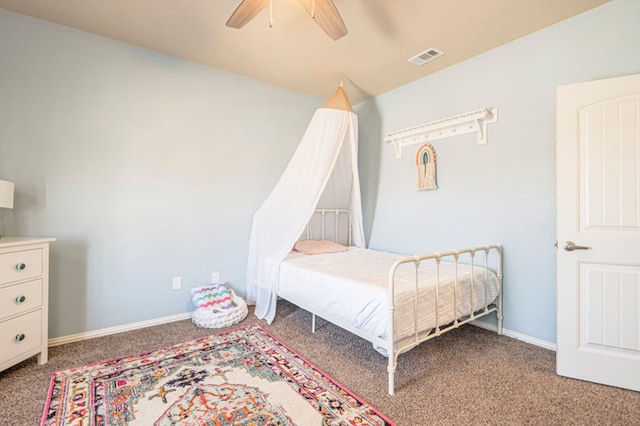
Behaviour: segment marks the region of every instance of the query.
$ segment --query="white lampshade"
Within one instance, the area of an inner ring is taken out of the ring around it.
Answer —
[[[13,208],[14,200],[14,183],[8,181],[0,180],[0,208]]]

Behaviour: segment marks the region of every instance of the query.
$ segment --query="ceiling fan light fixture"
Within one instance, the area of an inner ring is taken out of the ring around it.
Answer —
[[[332,0],[299,0],[302,5],[312,18],[322,29],[326,34],[330,36],[333,40],[337,40],[348,33],[347,29],[339,13]],[[241,28],[258,14],[269,4],[270,16],[269,27],[273,26],[272,0],[242,0],[242,1],[227,21],[226,26],[237,29]]]

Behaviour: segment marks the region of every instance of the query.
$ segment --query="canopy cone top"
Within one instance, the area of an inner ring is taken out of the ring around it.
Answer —
[[[354,112],[351,104],[348,98],[346,93],[341,84],[323,106],[323,108],[335,109],[350,112]]]

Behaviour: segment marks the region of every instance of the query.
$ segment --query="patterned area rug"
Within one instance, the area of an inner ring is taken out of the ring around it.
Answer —
[[[87,366],[53,373],[41,425],[252,425],[394,425],[391,421],[308,362],[256,324],[231,331],[210,336],[164,349]]]

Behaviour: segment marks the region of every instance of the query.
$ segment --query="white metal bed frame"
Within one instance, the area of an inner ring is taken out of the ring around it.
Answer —
[[[303,301],[284,295],[279,296],[308,311],[312,314],[312,332],[316,331],[316,315],[376,345],[387,349],[388,359],[388,391],[390,395],[394,395],[394,377],[399,354],[412,348],[423,342],[439,336],[462,325],[495,312],[497,317],[498,325],[497,333],[502,335],[502,284],[503,280],[502,269],[502,248],[496,244],[449,251],[404,257],[396,261],[391,267],[388,274],[388,320],[386,336],[392,336],[386,340],[360,329],[341,319],[320,311],[313,306]],[[452,322],[443,326],[436,326],[428,335],[420,337],[418,329],[417,301],[420,263],[426,261],[434,261],[436,266],[435,317],[438,325],[438,317],[440,278],[440,263],[443,259],[452,260],[455,265],[454,300],[454,313],[457,311],[458,262],[462,254],[468,255],[472,272],[471,277],[471,286],[474,286],[473,271],[475,267],[482,267],[485,273],[484,288],[486,305],[476,308],[474,292],[471,291],[471,306],[475,308],[471,314],[461,318],[457,318]],[[409,342],[396,348],[394,338],[394,317],[395,307],[394,302],[395,274],[400,265],[414,263],[415,270],[414,307],[414,324],[415,334]],[[346,216],[347,243],[351,246],[351,234],[352,224],[350,211],[342,209],[316,209],[313,216],[319,215],[321,223],[319,239],[326,240],[326,215],[333,215],[335,230],[332,241],[339,241],[340,216]],[[489,269],[489,256],[492,251],[496,257],[495,273],[499,282],[499,292],[496,300],[489,304],[487,296],[488,292],[487,287]],[[484,253],[484,265],[476,265],[474,258],[477,253]],[[304,239],[313,239],[311,220],[306,229]]]

